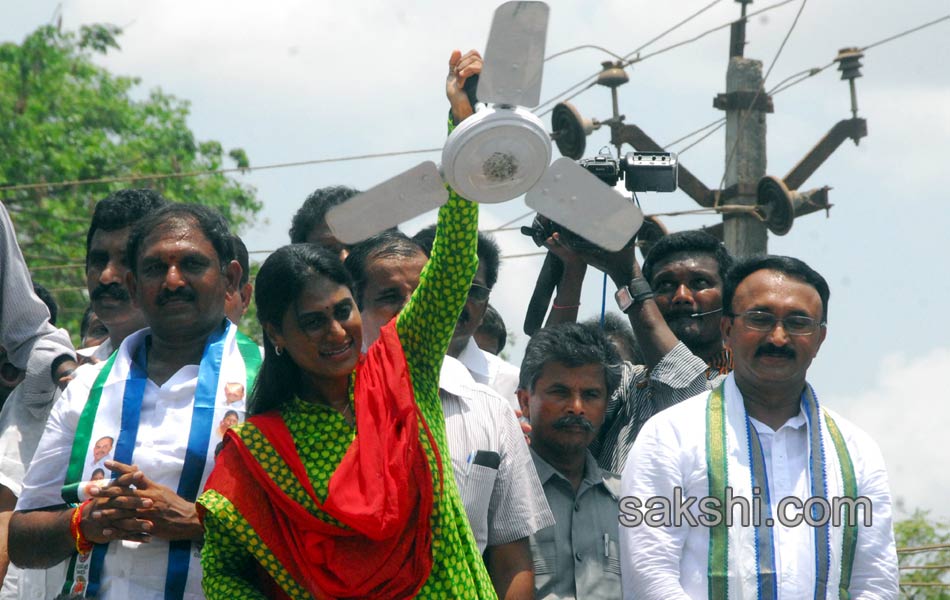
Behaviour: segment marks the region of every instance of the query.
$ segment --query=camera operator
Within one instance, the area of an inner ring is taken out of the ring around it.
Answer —
[[[618,287],[617,303],[628,316],[646,364],[624,363],[621,384],[610,400],[604,424],[598,437],[590,448],[603,469],[621,473],[628,453],[641,427],[653,414],[717,384],[731,370],[731,360],[721,341],[720,325],[723,280],[732,260],[722,243],[708,234],[696,230],[667,235],[656,243],[645,260],[642,272],[634,254],[635,247],[632,243],[618,252],[592,251],[583,242],[576,248],[568,241],[574,238],[569,232],[555,232],[545,240],[545,245],[564,265],[547,325],[576,320],[583,278],[588,264],[606,273]]]

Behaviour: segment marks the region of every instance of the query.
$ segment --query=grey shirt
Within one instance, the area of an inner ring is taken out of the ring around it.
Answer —
[[[680,341],[650,370],[644,365],[636,365],[624,362],[621,383],[608,402],[605,418],[598,437],[589,447],[601,468],[616,473],[622,472],[629,452],[640,430],[649,418],[662,410],[711,388],[719,383],[725,376],[716,374],[707,380],[708,364],[694,354]]]
[[[534,564],[535,580],[535,599],[571,599],[592,600],[621,598],[620,558],[618,540],[618,504],[620,477],[599,468],[593,456],[587,451],[584,477],[576,495],[570,482],[532,450],[532,457],[556,522],[554,526],[546,528],[531,536],[530,540]]]

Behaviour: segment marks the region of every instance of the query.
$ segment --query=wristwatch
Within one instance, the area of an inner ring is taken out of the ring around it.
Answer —
[[[642,277],[636,277],[626,286],[622,286],[615,292],[615,299],[620,310],[625,313],[633,305],[654,297],[654,293],[646,279]]]

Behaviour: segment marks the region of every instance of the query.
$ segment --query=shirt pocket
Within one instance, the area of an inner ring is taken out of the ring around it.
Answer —
[[[615,574],[619,576],[621,572],[620,567],[620,559],[619,544],[617,538],[613,537],[608,537],[607,542],[606,551],[604,559],[604,566],[605,572]]]
[[[470,464],[468,472],[465,476],[460,493],[465,511],[480,549],[484,550],[488,536],[488,516],[492,493],[498,473],[497,469],[482,465]]]

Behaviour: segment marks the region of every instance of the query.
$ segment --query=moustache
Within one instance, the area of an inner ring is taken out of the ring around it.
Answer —
[[[555,421],[552,425],[554,429],[563,429],[575,427],[581,427],[587,431],[590,432],[594,430],[594,426],[592,422],[585,417],[578,415],[565,415]]]
[[[171,291],[166,290],[160,293],[156,299],[156,305],[162,306],[173,300],[180,300],[189,302],[193,302],[196,298],[196,294],[192,291],[185,288],[179,290]]]
[[[130,295],[126,288],[116,283],[112,283],[107,285],[100,284],[96,286],[90,295],[91,300],[98,300],[105,296],[108,296],[118,301],[130,301]]]
[[[755,356],[774,356],[794,359],[796,355],[795,351],[791,348],[785,346],[781,347],[771,344],[767,344],[762,346],[756,351]]]

